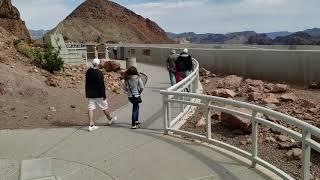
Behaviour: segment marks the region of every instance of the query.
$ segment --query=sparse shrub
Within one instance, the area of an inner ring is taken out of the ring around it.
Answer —
[[[59,56],[61,48],[56,49],[50,44],[46,47],[48,48],[43,48],[33,47],[21,40],[16,40],[15,42],[14,40],[14,45],[17,50],[17,51],[33,60],[33,64],[44,69],[45,69],[51,73],[55,71],[60,71],[63,67],[64,62],[62,58]]]
[[[60,71],[63,67],[64,62],[62,58],[59,56],[61,48],[59,47],[57,51],[51,44],[48,47],[47,51],[46,49],[42,56],[43,60],[42,63],[42,67],[51,73],[53,73],[55,71]]]
[[[17,40],[16,40],[13,42],[14,46],[18,52],[29,58],[32,58],[32,47],[30,45],[19,39]]]
[[[43,53],[41,48],[33,48],[32,50],[32,54],[33,64],[39,67],[42,67],[43,63]]]

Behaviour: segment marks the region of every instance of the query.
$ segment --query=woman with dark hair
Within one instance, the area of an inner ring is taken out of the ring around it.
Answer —
[[[132,129],[136,129],[138,128],[140,124],[139,119],[139,104],[142,103],[141,96],[142,90],[143,92],[144,87],[143,83],[137,70],[134,66],[132,66],[124,73],[124,77],[125,83],[124,81],[123,89],[127,92],[129,100],[133,105],[132,116]]]

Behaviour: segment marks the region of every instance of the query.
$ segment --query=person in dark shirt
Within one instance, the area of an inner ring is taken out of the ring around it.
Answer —
[[[89,68],[86,73],[86,81],[85,86],[86,98],[88,98],[88,102],[89,120],[90,121],[89,130],[90,132],[95,130],[98,129],[98,126],[95,126],[93,119],[93,112],[96,108],[97,105],[102,109],[108,120],[108,124],[111,125],[112,123],[116,118],[112,118],[108,110],[108,103],[106,97],[104,78],[104,76],[100,70],[99,71],[100,60],[98,59],[94,59],[92,63],[93,67]]]
[[[177,55],[175,50],[171,50],[170,52],[170,56],[167,59],[167,68],[169,72],[169,76],[172,87],[175,83],[176,85],[175,69],[175,62],[178,56],[179,55]]]
[[[182,53],[180,54],[175,62],[176,70],[182,78],[182,79],[188,77],[186,76],[190,75],[193,67],[192,58],[188,53],[188,49],[184,49]]]

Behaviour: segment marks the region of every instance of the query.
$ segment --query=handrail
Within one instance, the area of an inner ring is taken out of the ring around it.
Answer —
[[[284,179],[294,179],[283,171],[258,157],[258,128],[260,124],[279,131],[286,134],[296,140],[302,142],[302,155],[303,153],[301,175],[303,180],[310,180],[310,160],[311,148],[319,152],[320,152],[320,144],[312,139],[311,140],[311,135],[320,138],[320,129],[316,127],[291,116],[268,109],[267,108],[244,102],[218,97],[200,94],[198,94],[199,72],[199,64],[195,59],[193,60],[194,66],[194,70],[190,75],[180,82],[166,90],[159,91],[163,97],[163,103],[164,133],[167,134],[171,132],[182,135],[188,135],[194,138],[217,146],[242,156],[252,161],[252,167],[256,167],[256,163],[268,169]],[[252,148],[251,153],[242,150],[236,147],[211,138],[211,111],[216,111],[225,112],[250,119],[252,123]],[[191,106],[200,107],[204,107],[206,110],[206,124],[207,132],[206,136],[196,134],[178,129],[174,127],[177,121],[181,120],[183,116],[187,113]],[[302,130],[302,134],[279,124],[257,117],[258,113],[275,117],[289,124],[297,127]],[[241,112],[214,105],[211,103],[218,103],[226,105],[230,105],[251,110],[251,114]],[[180,104],[179,114],[175,118],[171,119],[171,104]],[[191,90],[190,92],[179,92],[189,86]],[[180,99],[176,99],[177,96]]]

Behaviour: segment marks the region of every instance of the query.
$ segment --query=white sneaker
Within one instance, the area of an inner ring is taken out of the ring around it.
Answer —
[[[112,117],[112,119],[110,120],[108,120],[108,124],[109,126],[113,124],[113,122],[117,120],[117,117]]]
[[[137,126],[135,125],[130,128],[132,129],[137,129]]]
[[[96,130],[100,127],[96,126],[89,126],[89,129],[88,127],[89,132],[91,132]]]

